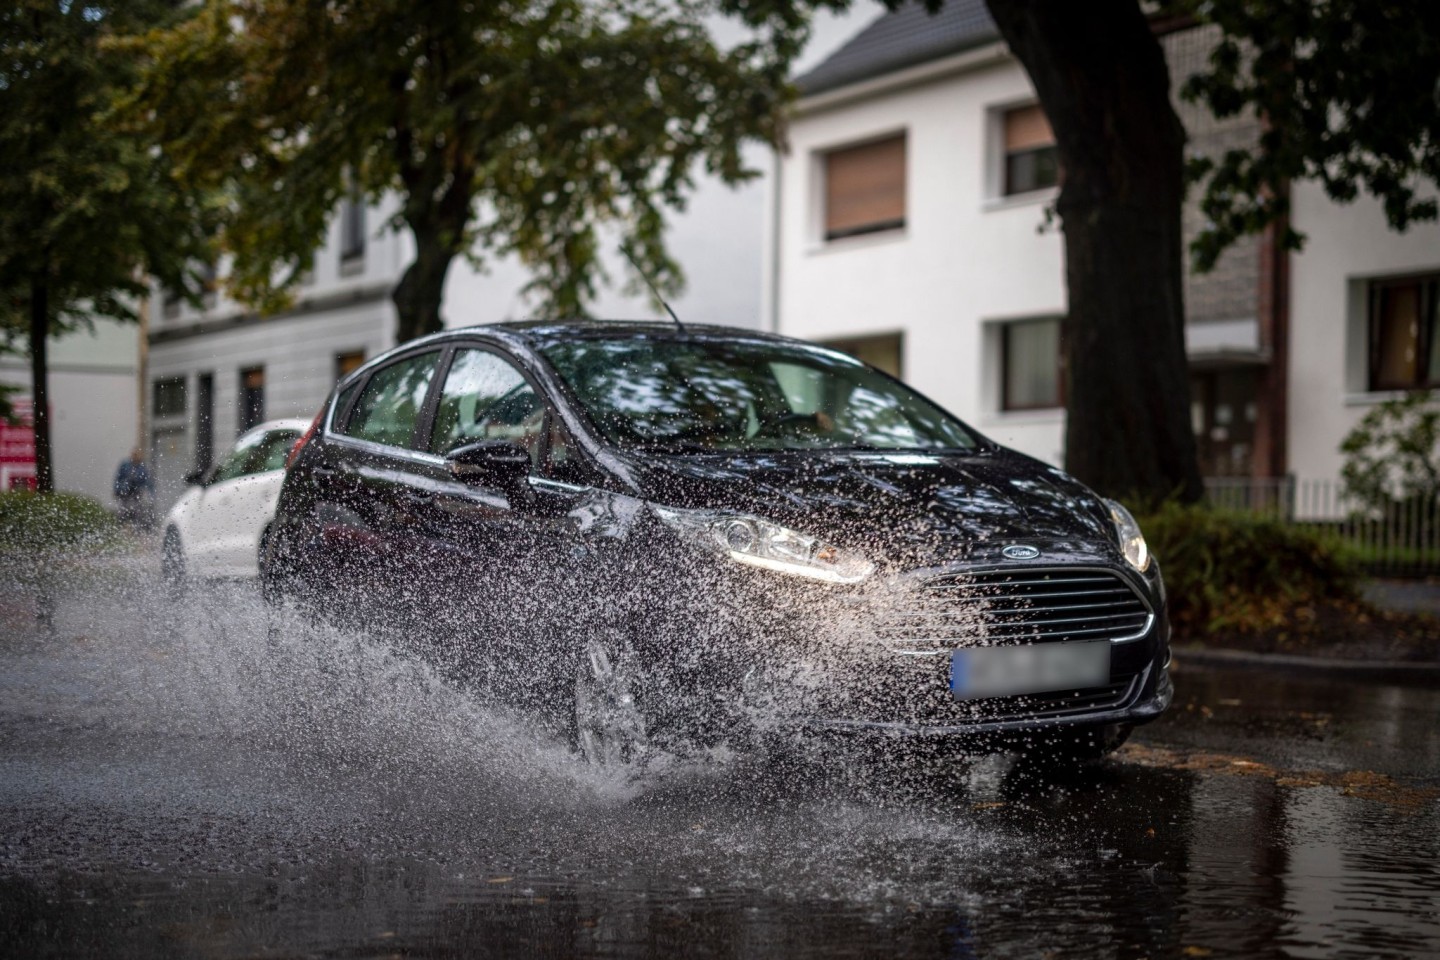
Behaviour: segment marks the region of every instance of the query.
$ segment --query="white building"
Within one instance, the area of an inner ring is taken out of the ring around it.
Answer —
[[[96,318],[90,331],[82,329],[48,341],[52,463],[57,490],[86,494],[109,505],[115,469],[138,443],[139,404],[137,395],[138,335],[136,325]],[[0,356],[0,382],[20,388],[11,398],[29,402],[31,381],[27,356]],[[25,486],[34,473],[32,465],[0,471],[3,488]]]
[[[801,94],[771,197],[765,306],[767,325],[785,334],[835,343],[893,371],[1000,442],[1058,464],[1064,457],[1059,321],[1066,311],[1063,238],[1046,214],[1056,195],[1053,139],[1022,66],[1003,45],[982,0],[952,0],[935,18],[913,5],[882,16],[800,80]],[[1402,235],[1388,229],[1379,204],[1367,198],[1346,207],[1331,203],[1316,184],[1301,182],[1292,187],[1292,224],[1310,239],[1303,253],[1286,253],[1268,237],[1250,238],[1228,251],[1212,274],[1187,277],[1187,342],[1192,364],[1193,411],[1205,472],[1212,476],[1333,478],[1339,470],[1339,441],[1368,407],[1404,388],[1440,384],[1440,226],[1425,223]],[[1220,122],[1196,106],[1177,104],[1196,151],[1216,151],[1250,142],[1257,126],[1245,117]],[[1190,28],[1162,38],[1176,80],[1201,66],[1213,40],[1208,28]],[[1199,223],[1194,209],[1186,211],[1187,233]]]

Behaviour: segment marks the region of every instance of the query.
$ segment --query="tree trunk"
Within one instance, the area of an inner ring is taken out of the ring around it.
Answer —
[[[1172,107],[1164,53],[1135,0],[987,0],[988,7],[1009,47],[1025,66],[1055,133],[1064,178],[1056,208],[1064,227],[1069,307],[1063,326],[1068,389],[1066,444],[1066,470],[1105,495],[1154,502],[1168,498],[1195,502],[1203,493],[1190,417],[1182,290],[1183,129]]]
[[[34,447],[37,492],[50,493],[54,490],[48,399],[48,358],[47,354],[49,325],[48,308],[48,287],[44,279],[33,279],[31,285],[29,339],[31,367]]]
[[[444,284],[449,267],[456,254],[444,241],[442,230],[411,222],[411,227],[416,243],[416,257],[406,269],[392,296],[398,314],[397,344],[444,329],[440,313]]]

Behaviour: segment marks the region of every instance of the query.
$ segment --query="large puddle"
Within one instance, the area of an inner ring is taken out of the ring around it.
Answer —
[[[35,629],[23,589],[11,589],[0,619],[0,942],[11,956],[584,955],[667,956],[1423,956],[1440,942],[1440,812],[1434,789],[1440,698],[1434,691],[1318,685],[1288,678],[1179,673],[1176,717],[1146,731],[1114,759],[1075,774],[1044,773],[1006,756],[943,765],[898,757],[879,764],[825,748],[782,761],[726,751],[655,764],[640,777],[578,762],[558,733],[483,702],[372,638],[290,618],[274,636],[252,590],[223,586],[168,604],[138,575],[95,575],[61,582],[53,633]]]

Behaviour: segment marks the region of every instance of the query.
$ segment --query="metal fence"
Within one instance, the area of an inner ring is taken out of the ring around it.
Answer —
[[[1266,479],[1236,478],[1209,478],[1205,482],[1209,502],[1219,508],[1257,514],[1290,523],[1298,524],[1335,537],[1353,550],[1364,568],[1373,573],[1400,576],[1422,576],[1440,574],[1440,505],[1433,497],[1394,501],[1383,509],[1369,507],[1350,497],[1338,481],[1285,478]]]

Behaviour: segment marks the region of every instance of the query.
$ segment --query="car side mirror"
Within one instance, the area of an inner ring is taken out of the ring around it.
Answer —
[[[204,482],[207,470],[203,468],[197,468],[185,474],[183,478],[184,482],[189,485],[204,485]]]
[[[445,458],[450,472],[464,483],[480,486],[494,487],[503,491],[513,505],[529,502],[530,491],[528,481],[532,463],[529,452],[519,444],[504,440],[489,440],[462,445],[450,451]]]

